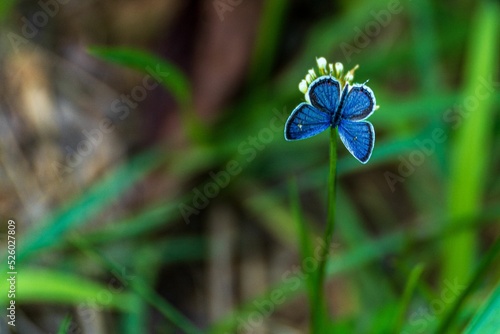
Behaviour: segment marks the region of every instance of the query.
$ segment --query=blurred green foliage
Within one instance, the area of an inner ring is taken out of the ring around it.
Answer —
[[[359,31],[366,32],[377,13],[388,12],[389,1],[341,1],[334,17],[327,16],[311,25],[300,51],[278,67],[278,45],[285,30],[290,5],[285,1],[266,1],[244,92],[231,101],[216,124],[204,126],[194,113],[190,80],[176,66],[149,53],[130,48],[93,47],[88,50],[94,56],[147,73],[146,68],[159,66],[170,74],[162,84],[176,99],[184,116],[183,128],[192,141],[188,147],[178,150],[160,146],[137,155],[109,173],[87,191],[43,219],[38,228],[27,232],[17,250],[23,273],[19,278],[19,303],[55,303],[77,306],[108,288],[80,270],[82,262],[106,272],[130,270],[134,282],[101,307],[119,312],[121,333],[138,333],[148,324],[150,306],[168,321],[163,324],[171,333],[176,327],[186,333],[204,332],[156,291],[158,270],[175,262],[190,263],[206,259],[206,236],[155,236],[185,224],[177,206],[191,199],[191,188],[186,186],[182,195],[166,196],[89,231],[84,228],[103,211],[153,173],[168,174],[186,185],[203,176],[202,185],[210,180],[207,171],[222,170],[230,160],[237,160],[242,170],[219,195],[230,197],[282,246],[305,257],[310,256],[314,239],[321,229],[317,217],[326,214],[326,183],[328,172],[328,142],[326,134],[296,144],[285,142],[281,132],[273,132],[273,139],[251,159],[240,151],[249,139],[269,127],[273,117],[288,114],[302,98],[296,86],[319,55],[348,66],[360,63],[356,82],[369,81],[380,106],[371,119],[378,136],[371,162],[363,166],[339,148],[337,205],[335,238],[344,246],[327,264],[328,277],[349,277],[359,297],[354,314],[331,318],[330,330],[337,333],[448,332],[486,333],[483,328],[490,325],[500,302],[498,254],[498,243],[483,248],[484,231],[498,232],[500,187],[498,173],[500,163],[498,114],[500,103],[498,88],[499,4],[493,1],[461,2],[450,12],[448,3],[398,1],[400,11],[391,14],[387,26],[380,24],[380,32],[361,48]],[[273,302],[273,292],[279,291],[287,302],[305,292],[314,297],[314,279],[277,281],[267,292],[237,307],[231,313],[205,330],[210,333],[231,333],[252,313],[259,312],[255,305]],[[476,96],[480,77],[489,81],[488,96],[467,109],[468,99]],[[448,282],[456,280],[464,287],[448,304],[443,298]],[[50,268],[39,268],[38,258],[52,253],[64,260]],[[313,192],[321,203],[308,208],[301,200]],[[341,46],[347,43],[358,51],[347,57]],[[441,143],[433,140],[436,129],[443,131]],[[442,312],[431,308],[432,303],[443,305]],[[192,223],[203,224],[203,213]],[[418,154],[423,162],[411,163]],[[297,180],[287,187],[290,176]],[[1,292],[7,284],[2,279]],[[480,300],[490,294],[488,302]]]

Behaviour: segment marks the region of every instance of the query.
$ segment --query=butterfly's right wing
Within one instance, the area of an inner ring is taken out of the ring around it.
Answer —
[[[346,97],[342,104],[340,112],[340,118],[352,121],[358,121],[363,120],[370,116],[375,109],[376,102],[374,94],[372,90],[368,86],[357,84],[355,84],[348,92]],[[349,89],[347,85],[345,89]]]
[[[287,141],[305,139],[320,133],[327,129],[331,123],[331,118],[329,113],[320,110],[312,105],[305,103],[300,103],[292,112],[285,125],[285,130],[284,134]]]
[[[372,114],[375,108],[376,103],[374,94],[370,88],[364,85],[355,84],[350,90],[348,85],[346,85],[343,93],[343,97],[340,108],[338,124],[339,136],[346,147],[351,154],[362,163],[366,163],[370,158],[373,150],[375,139],[375,134],[374,129],[371,123],[364,120]]]
[[[373,150],[375,139],[375,134],[374,129],[371,123],[367,121],[357,121],[341,120],[338,126],[339,134],[340,137],[345,146],[352,155],[362,163],[366,163],[370,158]]]

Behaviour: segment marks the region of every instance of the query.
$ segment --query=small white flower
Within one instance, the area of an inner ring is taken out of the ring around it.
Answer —
[[[305,78],[305,79],[308,84],[312,83],[313,79],[310,74],[311,73],[308,73]]]
[[[311,77],[313,80],[317,78],[317,76],[314,70],[315,69],[311,69],[307,72],[311,75]]]
[[[327,72],[327,62],[325,58],[323,57],[321,57],[316,59],[318,68],[319,68],[320,72],[320,74],[325,75]]]
[[[303,80],[299,83],[299,87],[298,85],[300,91],[304,94],[306,94],[308,86],[307,82],[305,81],[307,80]]]
[[[352,72],[351,71],[347,73],[344,78],[345,82],[351,83],[353,81],[354,77]]]
[[[342,75],[344,68],[342,63],[338,62],[336,63],[335,64],[335,69],[336,73],[335,71],[337,77],[340,78]]]

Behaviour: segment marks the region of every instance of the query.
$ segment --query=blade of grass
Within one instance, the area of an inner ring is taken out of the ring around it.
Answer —
[[[411,271],[404,290],[403,295],[400,301],[398,313],[395,319],[394,333],[401,333],[406,315],[414,292],[418,285],[419,280],[423,272],[424,268],[424,264],[418,264]]]
[[[283,0],[276,0],[272,1],[267,1],[263,3],[263,9],[255,46],[253,52],[250,69],[249,79],[250,85],[257,84],[267,77],[269,76],[278,44],[279,46],[278,40],[282,35],[280,34],[284,18],[289,1]]]
[[[85,238],[91,243],[106,243],[128,238],[136,238],[139,236],[169,227],[177,221],[179,212],[178,205],[182,201],[172,201],[167,203],[163,202],[151,205],[129,217],[113,222],[104,223],[102,228],[85,234]]]
[[[337,206],[336,223],[336,234],[342,244],[348,249],[355,249],[360,244],[368,242],[372,239],[368,231],[365,231],[362,218],[354,200],[349,197],[339,183],[337,187],[337,197],[336,202]],[[369,314],[376,312],[379,308],[379,300],[391,301],[396,300],[396,296],[389,280],[386,279],[381,267],[376,265],[369,266],[364,270],[360,270],[358,274],[353,277],[352,283],[356,288],[358,294],[363,297],[360,305],[364,319],[368,318]],[[358,322],[359,326],[363,326],[363,319],[358,318]],[[371,322],[366,325],[371,328]]]
[[[457,134],[452,146],[451,166],[448,190],[448,214],[453,222],[457,217],[472,215],[481,210],[483,191],[485,184],[486,167],[490,160],[490,146],[494,112],[492,94],[484,94],[484,90],[492,90],[494,87],[485,87],[483,81],[493,73],[498,63],[498,49],[500,37],[499,20],[500,12],[498,3],[494,2],[483,1],[478,4],[477,11],[471,26],[471,32],[464,78],[464,94],[463,105],[470,116],[463,121],[463,125],[457,129]],[[454,236],[443,241],[442,262],[442,282],[459,277],[463,281],[467,281],[477,253],[477,236],[475,231],[471,230]]]
[[[26,234],[24,242],[19,246],[17,254],[18,261],[22,261],[25,258],[44,248],[54,246],[63,241],[63,237],[66,232],[89,221],[108,205],[114,201],[129,188],[155,168],[165,159],[165,154],[156,150],[151,150],[136,157],[126,164],[119,167],[81,196],[68,205],[49,217],[42,219],[37,230]]]
[[[266,230],[284,244],[294,249],[296,249],[298,241],[296,231],[290,223],[293,219],[289,211],[285,206],[281,204],[281,200],[275,196],[261,189],[255,187],[255,184],[248,182],[243,183],[243,188],[248,190],[244,197],[243,203],[246,209],[259,218],[258,220]],[[248,196],[248,192],[260,194],[257,196]]]
[[[134,334],[139,333],[145,328],[147,328],[147,305],[141,297],[137,294],[133,294],[130,302],[130,306],[131,310],[127,313],[122,316],[121,321],[123,329],[119,333],[128,334]]]
[[[135,69],[153,77],[171,93],[181,107],[183,124],[190,138],[198,142],[202,142],[206,134],[206,129],[203,127],[194,110],[192,92],[188,79],[178,68],[166,60],[145,51],[135,49],[120,47],[102,47],[94,46],[87,49],[90,54],[113,63],[129,67]]]
[[[498,284],[495,290],[491,295],[489,299],[485,302],[481,308],[476,314],[470,323],[466,328],[463,334],[486,334],[493,333],[500,328],[500,319],[499,315],[500,305],[500,284]]]
[[[415,40],[415,44],[418,44],[418,48],[416,48],[414,53],[416,69],[415,73],[419,78],[421,82],[421,87],[424,92],[437,92],[440,88],[440,79],[437,65],[438,61],[436,41],[438,40],[436,36],[436,31],[434,23],[434,12],[433,3],[429,0],[424,0],[417,3],[413,2],[408,2],[410,16],[412,20],[412,24],[413,36]]]
[[[122,281],[122,285],[129,287],[139,296],[145,301],[158,310],[161,314],[184,333],[189,334],[202,334],[201,330],[197,328],[194,324],[166,300],[156,293],[156,292],[141,276],[128,274],[126,278],[118,277],[117,278]],[[71,239],[74,244],[85,254],[96,261],[98,263],[100,263],[111,272],[122,273],[124,267],[118,264],[91,248],[91,245],[87,243],[85,239],[75,234],[74,234]],[[131,312],[138,312],[138,308],[132,309]],[[134,305],[134,299],[132,299],[129,304]]]
[[[57,333],[60,334],[64,334],[68,333],[69,328],[71,324],[72,318],[70,314],[69,314],[65,316],[59,328]]]
[[[294,220],[297,226],[297,231],[299,243],[300,255],[301,263],[304,263],[306,258],[312,258],[313,254],[313,250],[311,236],[312,238],[311,232],[305,222],[300,205],[299,196],[296,179],[294,177],[289,183],[290,201]],[[310,305],[310,309],[312,310],[315,301],[314,296],[315,285],[314,284],[316,280],[314,273],[311,273],[306,279],[307,286]]]
[[[388,254],[396,254],[411,247],[410,241],[419,242],[438,240],[449,233],[456,233],[464,229],[477,228],[480,218],[487,219],[487,223],[493,224],[500,215],[500,208],[496,207],[490,210],[484,210],[479,217],[475,216],[466,219],[462,218],[459,223],[455,223],[455,228],[449,230],[445,224],[438,222],[434,224],[435,228],[427,231],[421,231],[420,227],[388,234],[379,239],[360,244],[355,248],[339,255],[327,267],[327,272],[330,277],[339,275],[356,269],[382,258]],[[228,332],[233,332],[236,327],[249,322],[249,317],[254,313],[261,315],[260,305],[270,305],[274,306],[264,316],[270,316],[279,306],[298,294],[305,287],[304,276],[290,270],[284,273],[281,281],[273,286],[264,294],[246,303],[221,320],[213,324],[208,332],[212,334],[224,334]]]
[[[114,309],[127,312],[129,309],[129,302],[132,294],[126,292],[111,294],[108,287],[105,285],[96,283],[80,276],[59,271],[47,269],[38,269],[30,267],[23,267],[22,271],[17,275],[16,280],[17,289],[16,294],[16,303],[54,303],[78,305],[83,304],[91,308],[89,301],[99,300],[104,292],[109,292],[110,298],[106,297],[106,302],[99,303],[99,306],[108,309]],[[8,291],[7,280],[3,278],[0,284],[1,291]],[[7,301],[7,293],[0,295],[0,304],[4,305]]]
[[[497,240],[493,246],[489,250],[482,260],[477,268],[474,272],[472,277],[469,283],[465,289],[460,295],[455,302],[450,310],[446,313],[437,330],[435,334],[440,334],[449,333],[449,330],[453,322],[457,317],[460,310],[464,303],[466,298],[476,289],[478,285],[491,268],[495,262],[496,258],[500,252],[500,240]]]

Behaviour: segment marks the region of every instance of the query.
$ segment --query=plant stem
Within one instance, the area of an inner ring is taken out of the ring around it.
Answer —
[[[324,284],[326,273],[326,266],[328,258],[330,246],[333,236],[335,221],[336,199],[336,188],[337,154],[336,150],[337,142],[337,129],[332,127],[330,137],[330,163],[328,185],[328,212],[327,223],[324,235],[319,261],[317,274],[316,301],[315,305],[312,305],[311,324],[311,333],[325,333],[328,319],[327,304],[325,293]]]

